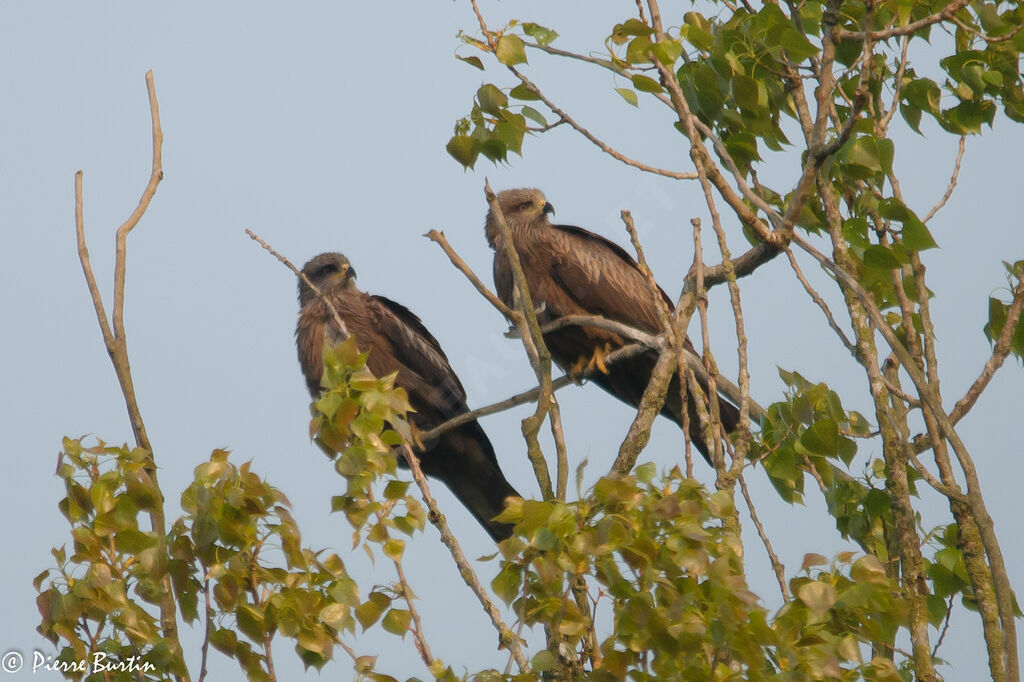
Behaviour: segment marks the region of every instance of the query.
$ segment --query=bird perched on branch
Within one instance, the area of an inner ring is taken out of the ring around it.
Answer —
[[[406,390],[415,413],[410,414],[410,420],[419,430],[428,430],[468,410],[465,391],[439,344],[416,315],[403,306],[384,297],[367,294],[356,288],[356,274],[346,257],[339,253],[323,253],[307,262],[302,271],[334,307],[361,351],[368,351],[367,366],[377,377],[397,372],[396,384]],[[493,521],[504,509],[507,498],[520,496],[503,475],[489,439],[477,421],[473,420],[447,431],[425,444],[420,456],[423,472],[443,482],[477,519],[497,542],[511,536],[512,525]],[[323,371],[322,350],[325,342],[335,343],[345,338],[345,332],[340,331],[329,306],[300,278],[298,286],[300,310],[296,332],[298,356],[311,396],[316,397],[320,394]]]
[[[625,250],[602,236],[574,226],[552,224],[547,216],[555,211],[539,189],[511,189],[497,194],[498,204],[508,226],[541,324],[569,315],[598,315],[656,336],[663,331],[657,298],[638,264]],[[604,355],[629,343],[628,339],[613,332],[590,326],[570,325],[544,333],[544,340],[556,364],[577,377],[585,367],[596,368],[590,380],[630,406],[638,407],[659,355],[653,350],[605,366]],[[514,274],[503,248],[496,216],[489,210],[485,227],[487,240],[496,253],[493,266],[495,284],[500,300],[514,309]],[[688,396],[689,438],[709,463],[709,449],[702,433],[693,395]],[[671,380],[662,414],[683,426],[682,405],[677,374]],[[727,433],[736,430],[740,411],[720,396],[718,400],[721,423]],[[674,304],[660,287],[657,293],[672,311]],[[692,343],[686,338],[685,347],[693,352]],[[701,383],[702,389],[707,393],[708,385]]]

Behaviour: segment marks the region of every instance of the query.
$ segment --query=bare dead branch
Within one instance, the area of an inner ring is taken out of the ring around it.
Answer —
[[[403,455],[410,468],[413,477],[419,488],[430,513],[428,518],[439,530],[442,542],[448,549],[456,564],[463,579],[478,599],[498,632],[500,645],[510,650],[521,672],[527,675],[530,671],[530,667],[520,645],[519,639],[503,620],[492,599],[480,582],[472,566],[465,556],[458,541],[452,533],[444,516],[440,511],[430,491],[428,483],[419,463],[419,459],[408,444],[403,444]]]
[[[545,415],[552,419],[552,434],[555,439],[557,464],[556,473],[556,485],[564,500],[564,491],[568,478],[568,460],[561,432],[560,417],[552,388],[551,369],[552,361],[541,331],[531,293],[516,250],[511,231],[505,219],[496,195],[491,188],[489,181],[485,179],[485,196],[498,227],[501,237],[501,246],[512,270],[521,314],[513,319],[519,328],[523,343],[535,372],[541,392],[537,402],[537,409],[533,416],[523,420],[522,430],[528,446],[528,454],[546,499],[553,495],[547,466],[536,438]],[[559,422],[556,429],[555,421]]]
[[[785,577],[785,568],[775,552],[762,523],[758,517],[755,507],[742,474],[737,477],[742,495],[746,503],[750,517],[767,552],[774,573],[775,573],[783,600],[788,603],[791,599]]]
[[[901,97],[903,82],[903,78],[908,62],[908,53],[910,41],[910,36],[904,36],[902,41],[900,61],[895,75],[892,82],[894,83],[893,94],[890,107],[879,123],[879,127],[883,135],[887,129],[898,108]]]
[[[79,257],[94,306],[104,343],[113,365],[126,406],[136,445],[149,453],[146,473],[151,479],[155,488],[159,489],[152,445],[148,437],[135,392],[127,350],[127,345],[123,318],[127,236],[138,223],[148,207],[163,176],[161,157],[162,141],[158,104],[152,71],[148,71],[145,78],[150,107],[152,127],[152,156],[151,173],[138,205],[116,232],[115,247],[113,325],[108,324],[102,299],[90,262],[84,232],[82,172],[78,171],[75,177],[75,205],[76,235]],[[162,592],[159,604],[161,631],[173,655],[184,663],[178,632],[177,615],[169,574],[165,573],[160,579]],[[155,550],[158,556],[166,556],[166,522],[162,498],[158,497],[155,508],[149,512],[153,532],[156,538]],[[179,680],[190,680],[187,670],[182,674],[175,677]]]
[[[344,338],[349,336],[347,327],[341,317],[330,298],[325,296],[315,284],[300,270],[289,260],[278,252],[265,241],[252,231],[246,228],[245,232],[251,239],[255,241],[287,267],[311,289],[320,301],[324,303],[331,312],[335,322]]]
[[[514,320],[521,314],[506,305],[478,278],[472,270],[450,245],[443,232],[432,230],[423,235],[438,244],[444,251],[453,264],[465,275],[477,290],[483,296],[508,319]]]
[[[423,441],[430,441],[445,432],[475,419],[497,413],[524,404],[537,401],[542,391],[539,386],[487,406],[461,414],[419,435]],[[635,356],[647,351],[649,347],[640,343],[635,343],[623,347],[605,356],[604,361],[606,365],[611,365],[620,360]],[[577,384],[569,375],[564,375],[552,381],[552,390],[556,391],[567,386]],[[581,378],[588,378],[600,370],[592,368],[584,371]]]
[[[546,334],[555,330],[570,326],[587,326],[607,330],[653,349],[660,349],[664,344],[660,336],[655,336],[633,327],[601,316],[583,315],[566,315],[545,323],[541,328],[542,333]]]

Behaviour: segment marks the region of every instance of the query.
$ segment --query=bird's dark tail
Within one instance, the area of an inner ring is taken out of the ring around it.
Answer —
[[[496,542],[509,538],[513,531],[513,524],[495,522],[494,518],[503,512],[508,498],[521,495],[509,484],[499,466],[492,445],[478,422],[473,421],[442,434],[436,441],[426,444],[426,451],[421,458],[422,469],[428,474],[441,480],[480,523]]]

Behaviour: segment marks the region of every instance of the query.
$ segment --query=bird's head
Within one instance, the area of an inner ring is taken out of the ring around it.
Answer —
[[[522,188],[505,190],[497,194],[497,199],[501,212],[510,228],[514,229],[536,225],[548,225],[547,214],[554,214],[554,208],[546,199],[542,191],[534,188]],[[493,211],[488,211],[485,227],[487,238],[492,247],[496,246],[496,240],[499,235],[498,223]]]
[[[317,255],[303,266],[302,273],[325,295],[353,286],[356,278],[356,272],[351,266],[348,259],[342,254],[334,252],[329,252]],[[298,284],[299,302],[301,307],[315,299],[316,295],[300,276]]]
[[[547,214],[555,212],[552,204],[548,203],[542,191],[534,188],[522,188],[502,191],[497,196],[499,206],[508,224],[527,224],[539,219],[546,221]],[[494,220],[489,212],[488,221]]]

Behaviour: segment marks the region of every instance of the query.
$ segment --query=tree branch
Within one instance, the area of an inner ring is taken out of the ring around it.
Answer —
[[[921,29],[939,22],[951,19],[955,13],[969,4],[969,0],[958,0],[951,3],[939,12],[903,26],[879,31],[852,32],[842,29],[835,31],[836,38],[840,41],[869,39],[875,41],[888,39],[893,37],[910,35]]]
[[[453,264],[462,272],[476,289],[497,309],[508,319],[515,320],[519,317],[520,313],[510,308],[495,295],[475,274],[472,270],[450,245],[443,232],[433,229],[423,235],[440,246]]]
[[[430,491],[429,486],[420,466],[418,458],[408,444],[403,444],[403,453],[430,513],[428,517],[440,533],[442,542],[448,549],[456,564],[463,579],[477,597],[499,634],[500,645],[510,650],[522,673],[529,674],[530,666],[521,648],[519,639],[503,620],[498,610],[485,589],[480,582],[472,566],[465,556],[458,541],[452,533],[444,516],[440,511]]]
[[[126,264],[126,242],[128,234],[138,223],[148,207],[163,176],[161,156],[162,140],[158,104],[152,71],[148,71],[145,77],[151,113],[152,129],[152,159],[151,174],[137,206],[126,221],[117,229],[115,243],[113,330],[107,321],[101,295],[91,268],[84,232],[82,172],[78,171],[75,177],[75,201],[76,235],[79,257],[97,316],[106,349],[110,357],[124,398],[136,445],[148,452],[148,462],[144,471],[151,479],[155,489],[159,490],[155,461],[136,396],[129,362],[123,317]],[[177,616],[169,574],[165,570],[159,578],[162,590],[160,601],[160,615],[161,631],[173,655],[185,666],[178,634]],[[154,509],[148,513],[156,540],[156,555],[162,557],[167,556],[166,525],[162,496],[158,495]],[[184,674],[176,677],[180,680],[190,680],[187,670]]]
[[[287,267],[311,289],[320,301],[324,303],[331,312],[335,322],[344,337],[348,337],[348,332],[347,327],[341,317],[330,298],[325,296],[315,284],[300,270],[285,257],[278,252],[251,230],[247,229],[244,231],[251,239],[255,241]]]

